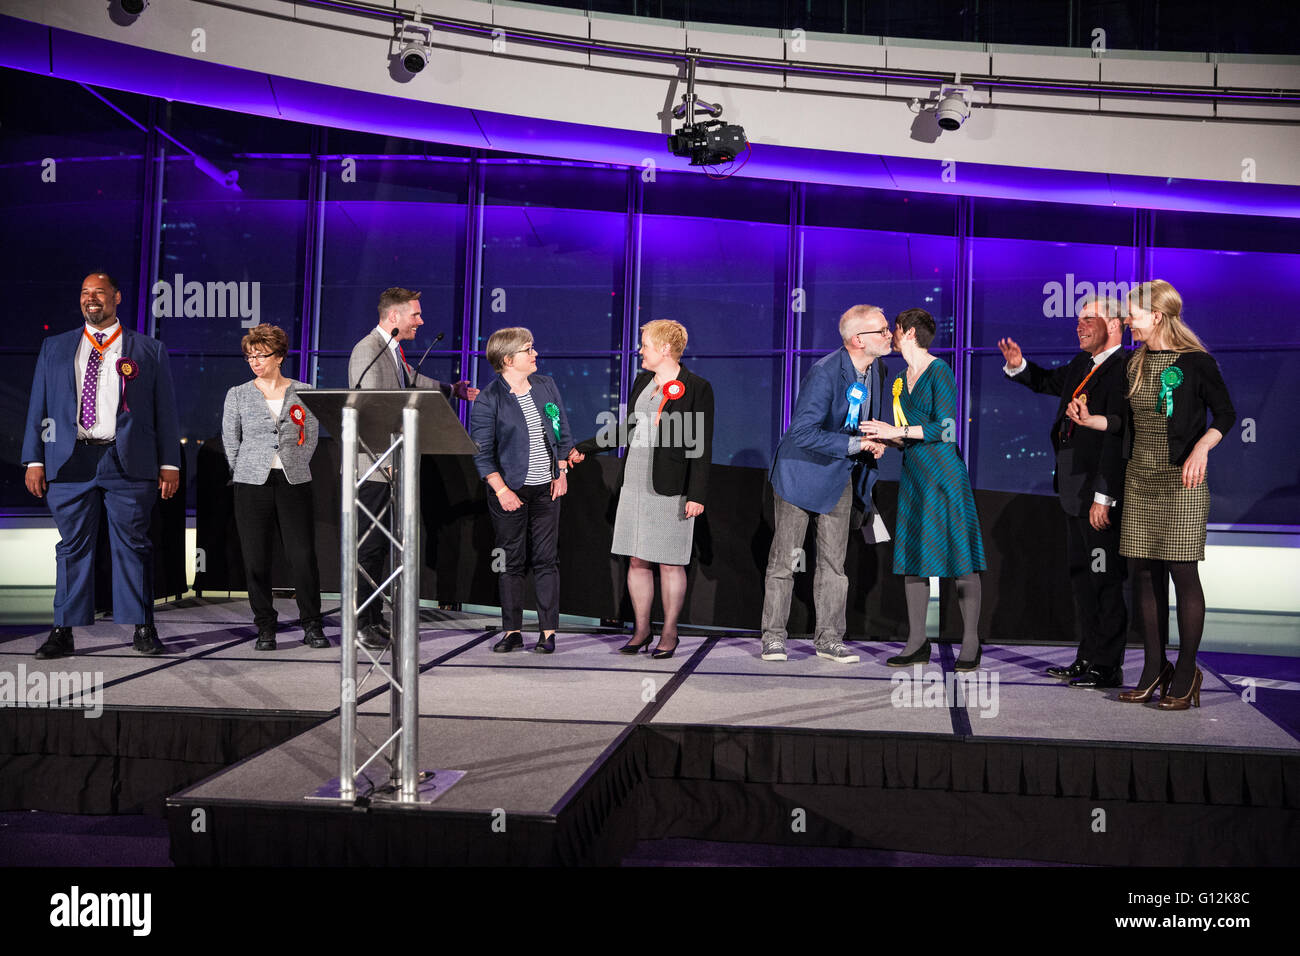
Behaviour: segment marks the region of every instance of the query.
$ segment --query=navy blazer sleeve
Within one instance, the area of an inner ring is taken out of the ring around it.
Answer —
[[[49,338],[42,343],[36,364],[23,440],[21,461],[25,464],[39,463],[44,465],[46,459],[44,444],[42,439],[43,423],[48,417],[48,412],[45,380],[47,372],[47,363]]]
[[[787,436],[801,449],[835,458],[851,458],[847,437],[849,433],[842,431],[830,431],[822,427],[825,417],[834,400],[834,384],[827,366],[816,366],[802,385]]]
[[[500,470],[497,455],[496,441],[497,407],[498,403],[495,389],[484,388],[472,404],[470,437],[478,446],[478,451],[474,456],[474,462],[480,477],[485,479],[489,475]]]

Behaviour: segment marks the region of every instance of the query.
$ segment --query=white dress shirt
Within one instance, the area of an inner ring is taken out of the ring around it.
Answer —
[[[78,411],[77,434],[78,439],[110,440],[115,438],[116,420],[120,396],[121,380],[115,364],[121,358],[123,340],[121,334],[102,351],[102,360],[99,368],[95,410],[96,416],[94,424],[88,429],[81,424],[80,418],[81,398],[84,392],[85,375],[91,353],[94,349],[92,337],[97,333],[104,335],[103,342],[107,342],[122,329],[119,322],[114,322],[112,326],[100,330],[86,324],[77,350],[75,362],[75,379],[77,391]]]

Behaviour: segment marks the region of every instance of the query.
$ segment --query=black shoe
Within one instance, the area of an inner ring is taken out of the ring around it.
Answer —
[[[358,641],[364,647],[371,650],[381,651],[389,647],[390,639],[382,624],[370,624],[360,629],[358,635]]]
[[[977,654],[973,660],[964,660],[959,658],[955,661],[954,666],[955,671],[964,672],[978,670],[982,659],[982,647],[977,649]]]
[[[1069,681],[1069,686],[1085,688],[1114,688],[1122,686],[1123,682],[1121,667],[1117,666],[1110,667],[1093,664],[1083,674]]]
[[[320,622],[314,622],[305,625],[302,642],[312,648],[319,649],[328,648],[331,644],[324,634]]]
[[[533,649],[534,653],[550,654],[554,652],[555,642],[554,634],[547,636],[539,636],[539,640]]]
[[[1066,667],[1058,666],[1051,666],[1046,669],[1046,673],[1052,677],[1065,680],[1069,680],[1082,676],[1091,666],[1090,662],[1077,657],[1072,664]]]
[[[164,653],[165,649],[158,637],[155,626],[151,624],[136,626],[133,638],[134,649],[143,655],[152,656]]]
[[[35,659],[44,660],[73,655],[75,653],[74,646],[73,632],[71,627],[53,626],[47,639],[35,652]]]
[[[681,639],[677,638],[671,648],[664,649],[662,645],[663,637],[661,634],[659,645],[651,652],[652,659],[668,659],[673,657],[675,651],[679,645]]]
[[[893,667],[900,667],[928,663],[931,657],[931,645],[928,638],[917,651],[907,655],[897,655],[886,659],[886,665]]]
[[[274,625],[264,625],[258,628],[258,634],[255,646],[255,651],[273,651],[277,649]]]
[[[633,655],[642,652],[648,652],[653,641],[653,634],[649,633],[643,642],[634,644],[631,639],[624,645],[618,649],[618,653]]]
[[[507,633],[496,643],[492,647],[493,652],[504,653],[519,649],[523,647],[523,640],[520,631],[512,631]]]

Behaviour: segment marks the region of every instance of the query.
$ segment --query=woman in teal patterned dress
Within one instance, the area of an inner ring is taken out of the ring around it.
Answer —
[[[986,569],[983,544],[969,476],[956,445],[957,416],[955,380],[950,366],[927,352],[937,330],[932,316],[923,309],[907,309],[896,318],[893,345],[907,362],[906,372],[893,382],[895,424],[873,421],[862,424],[863,434],[901,446],[903,456],[895,533],[895,574],[904,574],[910,637],[901,654],[886,661],[891,666],[905,666],[929,661],[931,649],[925,631],[930,577],[955,578],[963,622],[963,640],[955,669],[963,671],[978,669],[982,654],[977,630],[981,600],[980,572]]]

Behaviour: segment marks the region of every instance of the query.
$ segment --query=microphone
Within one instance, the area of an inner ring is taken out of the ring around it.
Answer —
[[[445,332],[439,332],[425,352],[421,357],[414,369],[411,379],[409,387],[414,388],[418,377],[420,368],[434,346],[445,337]]]
[[[396,338],[398,330],[395,326],[390,333],[389,338],[385,343],[384,347],[371,361],[366,367],[358,378],[353,388],[360,388],[365,376],[382,355],[389,351],[392,341]]]

